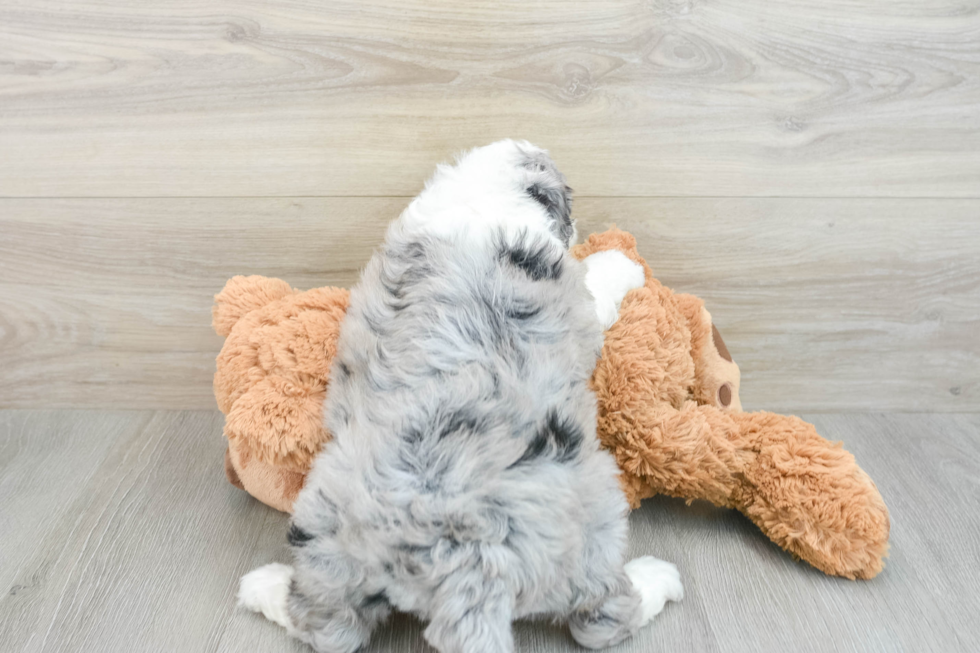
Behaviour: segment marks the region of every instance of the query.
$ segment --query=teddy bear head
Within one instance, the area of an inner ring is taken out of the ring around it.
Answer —
[[[227,415],[224,430],[229,443],[224,466],[230,481],[265,503],[288,512],[318,451],[330,437],[322,424],[322,407],[327,389],[329,371],[349,297],[348,290],[328,287],[299,292],[280,280],[256,276],[232,278],[215,298],[212,326],[227,339],[217,359],[214,389],[219,408]]]
[[[633,234],[614,228],[590,235],[586,241],[572,248],[572,255],[581,260],[596,252],[615,249],[643,267],[646,280],[645,286],[630,291],[622,303],[618,320],[606,333],[606,346],[597,372],[599,383],[614,383],[614,379],[628,380],[633,390],[618,387],[614,395],[625,398],[631,396],[646,403],[663,402],[679,408],[685,401],[693,401],[700,405],[712,405],[723,411],[742,411],[739,395],[740,372],[702,300],[692,295],[675,293],[657,280],[647,262],[639,255]]]

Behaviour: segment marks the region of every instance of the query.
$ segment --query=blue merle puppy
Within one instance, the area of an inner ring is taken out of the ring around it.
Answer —
[[[611,455],[600,449],[596,434],[596,400],[588,385],[602,341],[601,305],[617,308],[627,289],[643,284],[643,270],[623,256],[605,252],[581,264],[566,251],[575,238],[569,187],[544,150],[507,139],[466,153],[453,166],[440,166],[421,193],[388,229],[384,245],[371,259],[351,297],[330,378],[326,426],[334,438],[319,455],[296,502],[289,534],[295,565],[267,564],[242,578],[241,604],[264,614],[319,651],[353,653],[393,608],[414,613],[429,621],[424,637],[442,653],[503,653],[513,651],[512,620],[545,614],[567,620],[574,638],[585,647],[603,648],[629,637],[683,591],[675,566],[646,556],[624,565],[628,509]]]

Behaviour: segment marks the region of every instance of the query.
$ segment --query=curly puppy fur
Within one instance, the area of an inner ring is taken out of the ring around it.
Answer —
[[[545,152],[529,144],[507,140],[474,150],[450,166],[440,166],[422,192],[389,228],[384,245],[371,260],[351,295],[332,370],[325,412],[333,438],[320,453],[295,504],[289,536],[296,568],[275,564],[244,577],[240,597],[246,607],[262,611],[320,652],[353,652],[366,643],[373,628],[395,607],[429,620],[424,637],[442,653],[512,652],[511,620],[533,614],[567,618],[576,641],[592,649],[612,645],[633,634],[669,600],[682,595],[675,567],[649,557],[624,567],[628,506],[617,480],[618,468],[596,438],[596,399],[588,384],[603,340],[595,305],[586,287],[586,267],[567,253],[576,233],[570,217],[570,189]]]

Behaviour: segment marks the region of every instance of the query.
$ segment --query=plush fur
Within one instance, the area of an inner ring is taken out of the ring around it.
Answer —
[[[341,322],[348,307],[349,291],[338,288],[321,288],[300,292],[279,280],[256,276],[232,278],[217,297],[213,312],[213,328],[227,340],[217,360],[214,389],[219,408],[227,415],[224,430],[229,442],[224,468],[230,481],[278,510],[290,511],[315,456],[329,437],[321,417],[330,366],[335,357]]]
[[[743,511],[778,545],[827,573],[850,578],[871,578],[881,571],[888,548],[889,513],[873,482],[841,446],[821,438],[811,425],[791,416],[741,412],[739,370],[702,302],[694,296],[677,294],[660,284],[637,252],[635,240],[627,233],[612,228],[571,249],[590,269],[585,281],[606,324],[614,311],[618,319],[606,332],[602,354],[591,381],[599,404],[597,432],[604,447],[614,452],[620,467],[623,488],[632,507],[648,496],[663,493],[691,500],[702,499]],[[217,298],[216,315],[237,315],[243,306],[270,306],[260,321],[241,319],[234,327],[220,358],[215,390],[241,397],[231,405],[240,436],[229,440],[229,476],[265,502],[290,512],[294,498],[283,491],[298,487],[303,477],[289,468],[269,463],[265,453],[294,442],[295,457],[310,456],[301,439],[281,430],[290,420],[263,421],[266,416],[295,410],[303,379],[296,371],[309,369],[305,356],[290,353],[334,349],[328,331],[304,331],[293,324],[299,317],[286,302],[262,303],[285,285],[276,279],[233,278]],[[273,376],[281,392],[255,396],[246,391],[251,383]],[[236,456],[240,440],[254,456]],[[331,312],[334,306],[326,296],[323,310]],[[320,406],[312,403],[313,418],[320,416]],[[330,438],[324,430],[319,445]]]
[[[422,193],[390,227],[382,249],[372,258],[352,293],[331,370],[325,412],[332,439],[319,454],[295,503],[290,538],[294,553],[287,608],[289,631],[321,651],[356,651],[392,607],[427,618],[426,639],[442,653],[512,651],[511,620],[528,615],[550,615],[567,619],[578,643],[598,649],[622,641],[683,592],[674,566],[647,558],[624,570],[627,503],[618,485],[618,467],[596,438],[596,399],[589,382],[603,341],[595,304],[586,286],[586,268],[566,250],[574,235],[568,186],[545,152],[526,143],[504,141],[469,152],[453,166],[441,166]],[[250,607],[278,616],[286,570],[261,568],[242,581],[242,602]],[[633,270],[636,266],[622,257],[593,266],[592,288],[600,288],[610,265]],[[614,305],[626,293],[611,289]]]
[[[719,506],[739,509],[778,545],[824,572],[849,578],[871,579],[882,570],[887,553],[890,524],[888,511],[877,487],[840,443],[827,442],[812,425],[798,418],[766,412],[743,413],[739,399],[740,374],[702,301],[692,295],[676,294],[658,282],[638,252],[632,235],[615,229],[592,236],[572,253],[587,260],[612,248],[644,267],[645,285],[630,292],[623,301],[616,321],[607,331],[603,351],[591,381],[599,399],[598,432],[604,446],[614,453],[623,472],[624,491],[634,508],[643,498],[662,494],[689,499],[705,499]]]

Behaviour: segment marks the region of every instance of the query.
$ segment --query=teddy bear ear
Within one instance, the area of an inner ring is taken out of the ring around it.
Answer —
[[[733,359],[717,327],[712,323],[711,329],[712,331],[712,341],[721,358],[729,362],[733,362]]]
[[[212,309],[212,326],[219,336],[227,337],[236,323],[247,313],[296,292],[283,280],[255,275],[250,276],[236,276],[229,280],[222,291],[215,296],[215,302]]]
[[[638,252],[635,237],[628,232],[619,229],[614,225],[605,231],[593,233],[582,243],[571,247],[569,251],[574,258],[582,260],[595,253],[610,250],[619,250],[628,258],[643,267],[645,275],[648,279],[653,277],[652,271]]]

